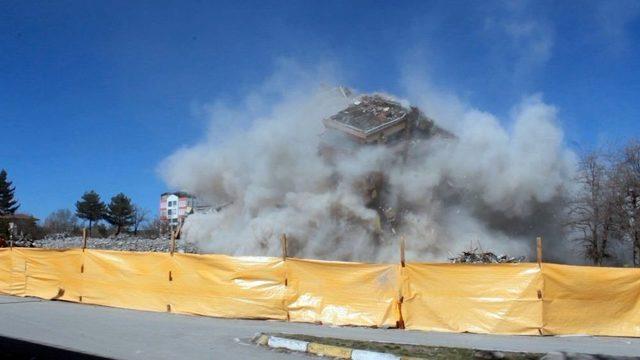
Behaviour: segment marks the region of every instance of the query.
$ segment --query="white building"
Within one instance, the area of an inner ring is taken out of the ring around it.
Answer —
[[[193,212],[193,208],[195,203],[195,197],[185,192],[175,192],[171,193],[167,192],[162,194],[160,200],[160,219],[169,222],[170,225],[175,226],[185,219],[189,214]]]

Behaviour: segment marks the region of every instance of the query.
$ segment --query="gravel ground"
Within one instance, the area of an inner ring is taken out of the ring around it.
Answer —
[[[130,251],[170,252],[171,241],[169,237],[145,238],[122,234],[124,235],[113,236],[106,238],[89,238],[87,241],[87,248]],[[82,237],[78,236],[71,236],[58,235],[54,236],[48,236],[43,239],[33,241],[31,247],[60,249],[69,248],[78,248],[82,247]],[[176,242],[176,251],[183,253],[198,253],[198,247],[193,243],[184,242],[186,241],[179,239]],[[16,246],[29,246],[29,244],[24,244],[16,243]]]

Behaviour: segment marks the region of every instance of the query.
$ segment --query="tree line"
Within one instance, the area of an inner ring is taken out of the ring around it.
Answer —
[[[115,231],[113,235],[118,235],[123,232],[133,231],[134,236],[138,234],[144,224],[145,226],[150,219],[150,212],[142,207],[133,204],[132,200],[123,193],[119,193],[111,198],[109,203],[103,202],[99,194],[93,190],[85,192],[75,204],[75,213],[67,209],[61,209],[53,212],[46,218],[43,227],[51,233],[77,233],[79,229],[78,223],[78,219],[85,220],[88,226],[88,235],[92,236],[95,225],[100,236],[104,236],[108,235],[109,231],[100,221],[104,221],[112,226]]]
[[[108,203],[103,202],[99,194],[92,190],[85,192],[75,204],[75,212],[68,209],[56,210],[47,216],[41,226],[34,217],[16,214],[20,206],[15,196],[15,187],[8,177],[6,170],[2,169],[0,173],[0,238],[9,240],[9,223],[13,222],[17,224],[22,235],[32,240],[40,239],[46,235],[59,234],[77,235],[81,233],[80,219],[87,221],[89,237],[93,230],[98,230],[98,236],[107,236],[111,233],[118,235],[124,231],[130,231],[136,236],[141,229],[148,233],[151,229],[155,234],[160,226],[158,219],[151,221],[150,211],[134,204],[130,198],[122,193],[113,196]],[[111,230],[104,225],[103,221],[111,225]]]
[[[143,230],[147,233],[150,228],[157,228],[157,221],[151,222],[150,211],[134,204],[130,198],[123,193],[119,193],[111,198],[109,203],[103,202],[99,194],[93,190],[85,192],[75,204],[75,212],[68,209],[60,209],[53,212],[46,217],[42,227],[45,234],[60,234],[79,235],[81,231],[80,220],[84,220],[89,236],[93,236],[96,231],[98,236],[105,237],[111,234],[118,235],[124,232],[131,232],[136,235]],[[111,230],[104,224],[111,225]]]
[[[580,158],[574,190],[568,200],[566,225],[569,232],[569,239],[578,242],[583,250],[584,256],[595,264],[600,265],[614,260],[613,248],[622,247],[622,253],[627,255],[634,267],[640,264],[640,141],[632,140],[620,148],[608,151],[600,150],[587,153]]]

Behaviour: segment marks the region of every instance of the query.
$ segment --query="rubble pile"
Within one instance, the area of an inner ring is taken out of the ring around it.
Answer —
[[[170,237],[166,236],[152,238],[140,237],[127,234],[121,234],[117,236],[112,236],[105,238],[89,238],[87,241],[87,248],[126,251],[159,252],[170,252],[171,242]],[[67,234],[53,234],[39,240],[35,240],[29,243],[14,242],[15,246],[61,249],[82,247],[82,236],[70,236]],[[199,253],[198,247],[193,243],[187,242],[181,238],[176,241],[176,251],[182,253]]]
[[[525,256],[517,257],[513,257],[506,255],[497,255],[491,252],[484,252],[475,248],[470,250],[464,251],[456,257],[448,258],[453,263],[463,263],[480,264],[503,263],[519,263],[525,260]]]

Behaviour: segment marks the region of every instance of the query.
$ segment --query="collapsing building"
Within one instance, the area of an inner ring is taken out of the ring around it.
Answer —
[[[253,121],[250,126],[219,141],[210,141],[176,152],[163,165],[169,169],[167,180],[172,187],[185,189],[215,204],[232,204],[220,211],[190,216],[185,223],[185,235],[191,241],[197,241],[205,251],[229,252],[239,255],[276,254],[281,233],[287,235],[290,253],[296,256],[329,259],[368,261],[388,261],[395,258],[400,235],[408,240],[408,257],[429,260],[444,260],[464,250],[465,244],[477,243],[492,251],[510,254],[529,254],[529,241],[536,236],[554,233],[559,223],[554,216],[561,211],[563,190],[572,173],[571,154],[562,146],[562,133],[553,123],[554,109],[537,101],[514,114],[514,129],[505,129],[492,114],[469,109],[439,114],[436,109],[411,107],[409,103],[381,94],[354,94],[320,88],[309,95],[296,92]],[[461,130],[454,136],[441,128],[439,121],[445,117],[450,128]],[[252,109],[246,116],[256,115]]]
[[[360,146],[384,146],[397,156],[397,161],[405,162],[407,154],[411,147],[435,137],[450,139],[455,139],[454,135],[436,125],[434,120],[426,116],[416,107],[404,106],[399,102],[380,94],[365,95],[353,97],[350,91],[340,88],[343,95],[352,102],[347,108],[324,120],[325,131],[322,136],[319,148],[320,155],[329,163],[333,163],[337,157],[353,155]],[[392,206],[385,196],[387,189],[387,175],[379,170],[368,174],[356,183],[352,184],[364,197],[367,207],[376,210],[379,215],[380,221],[378,228],[379,233],[386,230],[394,232],[401,221],[402,212],[398,205]]]
[[[351,99],[351,105],[334,115],[323,120],[325,128],[319,150],[322,156],[329,160],[340,154],[348,154],[362,145],[383,145],[404,158],[409,146],[415,141],[425,140],[435,136],[450,138],[454,137],[451,133],[435,125],[434,120],[426,116],[416,107],[406,107],[391,99],[379,94],[368,95],[352,98],[349,91],[341,92]]]
[[[434,120],[427,117],[416,107],[405,108],[399,103],[381,95],[376,94],[372,95],[365,95],[354,99],[351,106],[324,120],[325,127],[330,131],[336,130],[348,135],[354,140],[362,144],[392,144],[404,140],[409,140],[414,136],[424,138],[437,135],[452,137],[450,133],[436,126]]]
[[[394,154],[399,162],[406,163],[408,154],[412,146],[419,146],[421,142],[438,138],[456,141],[456,136],[436,125],[434,120],[424,115],[416,106],[406,106],[383,95],[377,94],[352,97],[350,91],[340,88],[342,94],[352,102],[347,108],[324,120],[325,132],[322,136],[319,152],[327,162],[333,163],[338,156],[351,156],[362,146],[383,146]],[[365,200],[367,207],[374,210],[378,213],[380,221],[377,232],[378,236],[387,231],[395,234],[402,224],[405,204],[389,201],[387,173],[381,171],[373,171],[352,185],[359,190]],[[524,257],[513,257],[506,255],[497,255],[489,251],[484,252],[477,249],[469,249],[448,260],[455,263],[511,263],[524,261]]]

